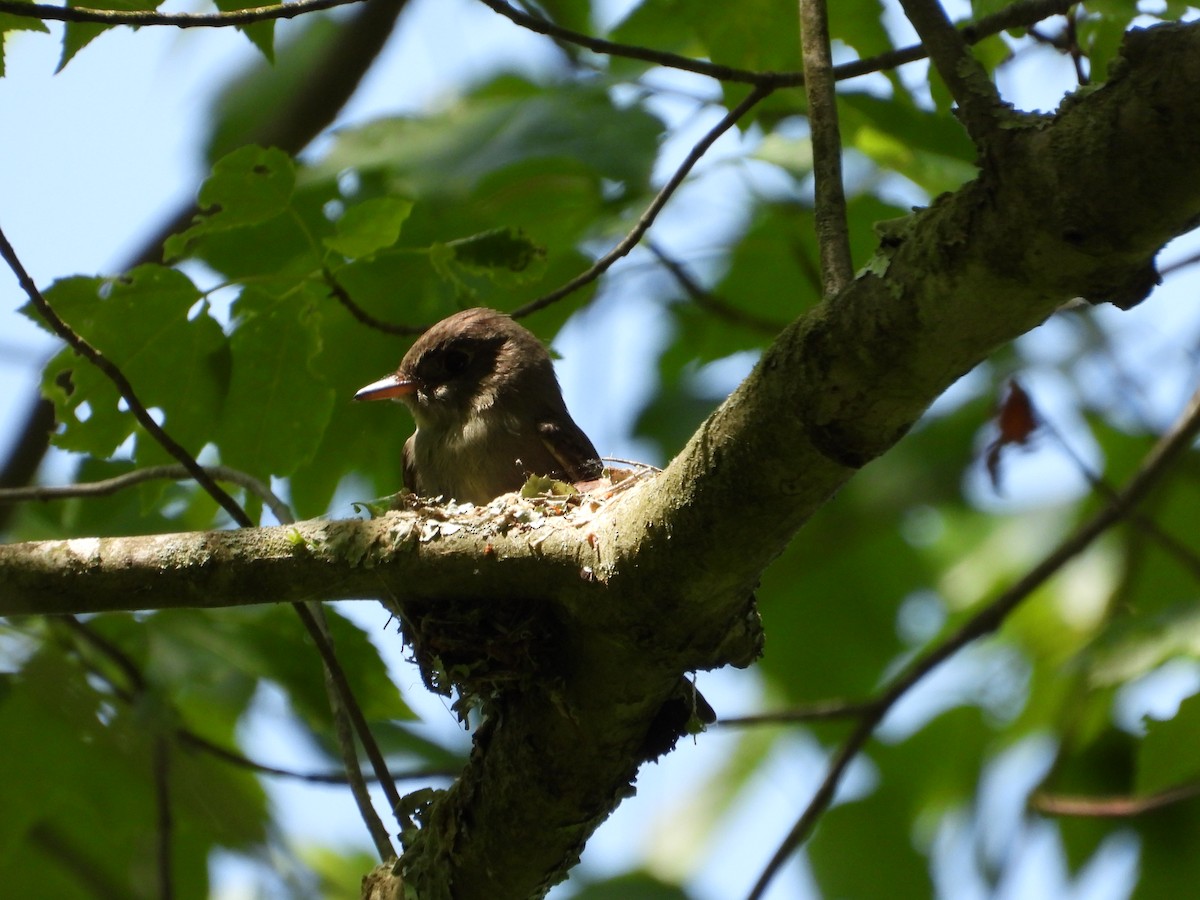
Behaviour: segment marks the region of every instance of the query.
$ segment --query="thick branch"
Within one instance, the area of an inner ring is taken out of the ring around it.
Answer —
[[[1040,323],[1071,296],[1133,304],[1152,289],[1157,249],[1200,219],[1200,25],[1134,31],[1111,83],[1067,102],[1055,117],[1017,120],[976,181],[910,218],[881,226],[882,246],[867,268],[845,291],[784,331],[751,375],[663,474],[647,478],[594,513],[571,521],[549,516],[536,530],[494,508],[448,523],[408,511],[371,522],[303,523],[293,527],[164,537],[54,542],[0,548],[0,612],[46,612],[392,595],[405,614],[422,606],[443,610],[465,600],[481,615],[506,608],[538,615],[545,640],[531,658],[546,670],[499,692],[464,778],[429,810],[422,834],[429,854],[406,854],[409,872],[432,868],[451,875],[455,897],[529,897],[563,875],[591,831],[627,792],[648,722],[677,683],[680,669],[749,661],[757,634],[751,594],[759,574],[815,510],[862,465],[890,448],[944,389],[1000,345]],[[489,866],[507,879],[499,889],[484,885]]]
[[[1200,172],[1193,163],[1200,144],[1200,25],[1166,25],[1129,33],[1120,70],[1107,86],[1067,100],[1055,118],[1032,117],[1009,137],[1007,154],[972,183],[908,218],[876,226],[884,238],[876,255],[847,290],[789,327],[766,353],[752,374],[702,427],[663,475],[620,501],[638,507],[631,519],[652,523],[636,546],[647,591],[666,582],[726,623],[733,612],[732,597],[752,590],[758,572],[779,553],[802,523],[861,467],[897,442],[939,394],[998,347],[1040,323],[1072,296],[1132,306],[1155,285],[1154,256],[1168,240],[1191,229],[1200,217]],[[669,542],[690,549],[669,571],[644,563]],[[737,528],[714,528],[738,510]],[[706,617],[689,607],[694,622]]]
[[[456,669],[480,670],[501,687],[474,693],[487,704],[488,721],[476,736],[474,753],[463,776],[425,815],[418,854],[406,855],[405,883],[454,885],[454,897],[529,897],[563,877],[592,831],[628,793],[665,700],[681,686],[680,673],[690,665],[747,664],[758,649],[751,615],[707,651],[696,646],[688,622],[668,622],[652,602],[613,590],[612,548],[605,543],[617,530],[603,523],[609,508],[585,503],[561,516],[554,505],[511,501],[447,519],[441,507],[394,513],[373,521],[310,522],[273,528],[147,537],[58,541],[0,547],[0,614],[221,605],[307,598],[388,597],[421,656],[427,645],[448,636],[479,656],[452,660]],[[663,653],[656,639],[664,636],[680,651]],[[481,637],[468,630],[482,621]]]
[[[977,143],[981,143],[1001,126],[1004,107],[997,88],[978,61],[973,57],[960,33],[950,22],[938,0],[900,0],[906,15],[920,36],[932,62],[959,107],[959,116],[971,136]]]

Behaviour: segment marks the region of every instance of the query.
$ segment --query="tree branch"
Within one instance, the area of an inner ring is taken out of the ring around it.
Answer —
[[[0,0],[0,12],[20,17],[80,23],[91,23],[114,26],[171,26],[181,28],[243,26],[264,21],[293,18],[312,12],[365,2],[365,0],[300,0],[246,9],[203,14],[183,13],[161,13],[144,10],[97,9],[81,7],[64,7],[11,0]]]
[[[836,296],[850,281],[854,273],[850,250],[846,203],[843,187],[841,158],[842,154],[825,0],[799,0],[801,43],[814,165],[815,191],[815,223],[820,255],[824,297]]]
[[[1133,30],[1111,82],[1067,101],[1052,120],[1042,116],[1012,130],[1002,159],[985,160],[978,179],[909,218],[883,225],[881,249],[845,291],[785,329],[744,383],[701,428],[670,467],[600,504],[586,499],[565,516],[502,502],[448,519],[445,509],[402,510],[371,522],[308,522],[286,527],[188,535],[47,542],[0,547],[0,611],[9,613],[122,607],[213,606],[287,599],[392,596],[409,622],[439,620],[456,640],[469,622],[522,627],[465,636],[455,648],[495,648],[530,666],[493,685],[465,776],[422,811],[422,830],[405,855],[405,884],[452,884],[458,898],[534,896],[563,876],[591,832],[628,792],[651,721],[684,670],[750,662],[760,637],[752,592],[760,574],[808,517],[860,467],[892,446],[944,389],[999,346],[1040,323],[1072,296],[1136,303],[1154,286],[1153,258],[1165,241],[1192,228],[1200,211],[1200,176],[1190,149],[1200,144],[1200,25]],[[515,634],[530,634],[529,652],[496,641]],[[725,529],[731,510],[754,510]]]
[[[253,527],[252,520],[230,495],[220,488],[206,470],[157,424],[136,395],[131,384],[120,369],[67,325],[51,307],[24,268],[4,233],[0,229],[0,254],[12,269],[34,306],[50,326],[74,351],[103,372],[113,383],[140,424],[169,453],[179,459],[187,473],[230,514],[236,523],[244,527]],[[330,634],[323,626],[323,613],[318,603],[296,601],[292,604],[320,653],[332,692],[337,691],[334,715],[342,711],[349,716],[374,767],[379,781],[394,808],[399,804],[399,795],[333,649]],[[369,805],[362,812],[369,828],[374,835],[377,830],[371,820],[374,814]],[[353,751],[344,747],[344,756],[352,757]],[[348,777],[355,779],[354,769],[348,769]],[[286,520],[292,518],[285,508]]]
[[[636,59],[665,67],[696,73],[721,81],[777,88],[804,86],[804,72],[761,72],[736,68],[654,49],[605,40],[572,30],[519,10],[501,0],[480,0],[489,8],[520,26],[560,41],[571,42],[600,54]],[[1028,26],[1051,16],[1065,13],[1079,0],[1020,0],[961,29],[965,41],[974,43],[1005,30]],[[857,60],[834,67],[835,78],[839,81],[893,68],[924,58],[928,54],[923,45],[912,45],[872,57]]]
[[[900,0],[906,16],[920,36],[932,62],[958,105],[960,118],[976,144],[981,144],[1000,127],[1005,106],[994,83],[970,52],[962,36],[947,17],[938,0]]]
[[[1101,797],[1057,794],[1044,791],[1035,792],[1030,799],[1030,807],[1039,812],[1054,816],[1100,818],[1131,818],[1153,812],[1178,803],[1194,799],[1200,795],[1200,784],[1188,783],[1143,796],[1118,795]]]
[[[808,837],[820,816],[829,806],[846,769],[896,702],[931,672],[968,644],[997,630],[1011,612],[1069,562],[1081,553],[1103,533],[1129,515],[1178,459],[1190,449],[1200,431],[1200,390],[1196,391],[1179,418],[1145,458],[1138,471],[1123,490],[1108,504],[1012,586],[911,665],[887,687],[864,714],[851,734],[838,750],[821,784],[798,820],[782,842],[758,879],[747,900],[758,900],[786,860]]]
[[[763,725],[792,724],[798,723],[847,719],[857,719],[872,712],[877,701],[873,700],[860,701],[829,700],[821,701],[773,712],[737,717],[722,717],[717,724],[722,727],[753,727]]]
[[[897,442],[938,395],[1000,345],[1040,323],[1072,296],[1129,306],[1144,297],[1157,281],[1152,260],[1166,241],[1193,228],[1200,209],[1200,178],[1185,147],[1200,145],[1200,27],[1168,25],[1128,33],[1119,77],[1065,104],[1053,121],[1031,117],[1030,127],[1013,129],[1002,162],[987,162],[978,179],[911,216],[878,225],[884,236],[875,256],[842,294],[790,325],[766,352],[752,373],[704,424],[658,480],[628,493],[621,503],[641,505],[641,520],[656,523],[654,540],[677,540],[709,565],[674,570],[681,592],[702,596],[751,591],[757,573],[779,553],[802,523],[861,467]],[[756,527],[717,532],[711,527],[732,509],[754,509]],[[1177,66],[1168,82],[1158,77],[1161,64]]]
[[[646,248],[674,278],[698,307],[718,318],[757,331],[762,334],[772,336],[777,334],[784,328],[786,323],[763,318],[751,312],[739,309],[704,288],[680,261],[667,254],[655,241],[647,239],[645,243]]]
[[[192,480],[191,473],[182,464],[148,467],[98,481],[60,486],[33,485],[14,488],[0,488],[0,504],[33,501],[47,502],[65,498],[107,496],[129,487],[152,480]],[[215,480],[237,484],[259,497],[279,522],[291,522],[293,518],[289,507],[264,482],[242,471],[225,466],[203,466],[204,470]]]
[[[656,195],[628,234],[612,249],[585,271],[557,289],[524,305],[511,313],[514,318],[521,318],[554,303],[597,279],[617,261],[633,249],[652,225],[658,214],[699,160],[719,137],[732,127],[759,102],[771,94],[774,88],[756,87],[697,142],[684,160]]]
[[[216,484],[190,453],[171,438],[152,417],[138,398],[131,385],[119,368],[66,324],[50,306],[25,269],[4,232],[0,228],[0,256],[9,266],[34,307],[51,329],[71,347],[73,351],[101,371],[114,385],[139,423],[167,452],[181,463],[193,479],[220,504],[237,524],[250,527],[254,524],[233,498]]]

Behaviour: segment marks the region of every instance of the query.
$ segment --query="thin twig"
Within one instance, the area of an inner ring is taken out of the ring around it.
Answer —
[[[65,323],[52,308],[25,269],[4,233],[0,228],[0,255],[14,272],[22,288],[35,308],[55,333],[67,343],[75,353],[90,362],[112,382],[128,406],[130,411],[156,442],[181,463],[195,481],[199,484],[221,505],[237,524],[246,527],[253,527],[253,522],[232,497],[216,484],[189,452],[171,438],[152,417],[137,396],[128,380],[118,367]]]
[[[653,240],[647,239],[645,243],[646,248],[673,277],[699,308],[729,322],[749,328],[768,336],[775,336],[784,328],[786,323],[773,321],[735,307],[727,301],[707,290],[696,280],[682,263],[670,256]]]
[[[763,99],[773,92],[774,87],[760,87],[755,88],[699,140],[639,218],[634,227],[616,246],[581,274],[559,288],[513,311],[513,318],[520,318],[548,306],[597,279],[618,260],[628,254],[638,243],[653,223],[658,214],[678,188],[691,170],[714,142]]]
[[[599,54],[639,60],[661,66],[695,73],[726,82],[760,85],[772,79],[782,79],[775,86],[794,86],[804,79],[801,73],[763,73],[726,66],[651,48],[625,44],[598,38],[566,28],[548,20],[517,9],[502,0],[480,0],[483,4],[520,27],[562,41],[578,45]]]
[[[1148,515],[1135,511],[1129,515],[1129,520],[1157,543],[1196,579],[1200,582],[1200,556],[1186,544],[1167,531]],[[1117,496],[1117,490],[1100,474],[1094,471],[1067,441],[1060,431],[1049,420],[1039,416],[1038,424],[1044,428],[1073,462],[1094,490],[1110,500]]]
[[[146,686],[145,678],[135,662],[120,648],[98,632],[95,628],[70,615],[52,617],[51,621],[65,627],[104,656],[120,670],[130,685],[130,690],[126,690],[112,679],[111,675],[93,666],[87,667],[126,702],[133,703]],[[304,773],[260,763],[206,738],[187,728],[176,728],[175,736],[182,744],[209,754],[231,764],[265,775],[322,784],[345,784],[347,780],[346,772]],[[414,780],[455,776],[456,770],[437,768],[409,770],[391,775],[396,780]],[[368,781],[378,781],[376,776],[368,775]]]
[[[382,862],[395,858],[396,854],[387,829],[373,806],[358,760],[354,742],[352,721],[347,709],[340,701],[340,692],[333,682],[331,669],[326,668],[326,688],[333,715],[338,744],[352,794]],[[391,808],[397,809],[394,802]]]
[[[1200,431],[1200,390],[1196,391],[1180,417],[1145,457],[1139,470],[1114,499],[1007,590],[968,620],[953,633],[897,676],[868,708],[859,723],[838,750],[821,784],[797,821],[777,849],[748,896],[748,900],[760,898],[785,861],[806,839],[820,816],[828,807],[847,767],[870,738],[876,726],[902,696],[960,649],[975,640],[996,630],[1019,604],[1108,529],[1129,515],[1179,456],[1188,450]]]
[[[600,461],[607,462],[611,462],[623,465],[633,466],[641,470],[656,473],[661,473],[664,469],[649,463],[610,456],[603,456]]]
[[[318,603],[296,603],[292,605],[309,631],[325,664],[331,679],[368,757],[391,808],[395,810],[400,802],[400,796],[390,775],[382,754],[370,731],[360,705],[355,700],[344,671],[335,654],[332,643],[317,614],[324,614]],[[314,639],[317,634],[322,635],[320,640]]]
[[[802,54],[814,168],[815,194],[814,215],[821,265],[823,296],[836,297],[852,280],[854,274],[850,248],[847,213],[842,174],[842,145],[839,128],[825,0],[799,0]]]
[[[345,307],[357,321],[382,332],[404,336],[414,336],[422,334],[429,326],[419,326],[391,323],[378,318],[361,307],[350,295],[331,270],[326,267],[323,271],[323,276],[326,283],[335,299]]]
[[[0,12],[26,18],[81,23],[92,23],[113,26],[171,26],[180,28],[241,26],[270,20],[289,19],[312,12],[365,2],[365,0],[305,0],[223,12],[199,14],[187,13],[161,13],[145,10],[124,10],[53,6],[44,4],[18,2],[18,0],[0,0]]]
[[[0,488],[0,503],[12,503],[28,501],[48,501],[82,497],[107,496],[126,488],[152,480],[191,480],[191,473],[179,463],[138,469],[103,480],[59,486],[34,485],[17,488]],[[273,492],[267,484],[249,474],[230,467],[217,465],[202,467],[214,480],[237,484],[259,497],[279,522],[290,522],[293,517],[287,504]]]
[[[1160,276],[1164,278],[1168,275],[1172,274],[1184,268],[1200,263],[1200,250],[1190,255],[1162,266],[1159,270]]]
[[[904,12],[923,42],[931,61],[958,105],[960,118],[973,140],[978,144],[994,134],[1000,123],[999,116],[1005,106],[998,90],[984,69],[970,52],[962,35],[951,23],[938,0],[900,0]]]
[[[755,727],[753,726],[848,719],[856,719],[871,713],[877,704],[875,700],[858,701],[828,700],[768,713],[718,719],[717,724],[722,727]]]
[[[242,754],[211,741],[187,729],[178,729],[175,734],[180,743],[209,754],[225,762],[266,776],[290,779],[309,783],[343,785],[349,783],[345,771],[313,772],[300,772],[266,764],[249,758]],[[422,780],[441,778],[454,778],[459,770],[433,767],[424,769],[413,769],[390,773],[395,781]],[[364,779],[368,782],[377,782],[378,778],[373,773],[364,773]]]
[[[69,346],[103,372],[114,384],[132,412],[156,441],[180,461],[195,481],[220,503],[239,525],[252,528],[253,522],[232,497],[219,487],[208,473],[154,421],[136,395],[131,385],[121,370],[68,326],[49,305],[24,268],[4,233],[0,229],[0,254],[14,271],[22,287],[42,316]],[[323,615],[319,603],[293,603],[292,607],[300,618],[318,650],[333,688],[338,694],[339,705],[346,710],[393,809],[399,803],[399,795],[391,779],[381,753],[333,649],[329,634],[321,625]],[[373,810],[365,809],[361,812],[369,828]],[[284,510],[286,523],[294,520],[289,511]]]
[[[95,630],[92,626],[81,621],[72,615],[55,616],[51,621],[61,624],[106,657],[120,670],[128,682],[130,690],[126,698],[131,699],[145,690],[146,684],[144,676],[133,660],[119,647]],[[106,678],[113,690],[120,690],[118,685]]]
[[[1056,816],[1103,818],[1131,818],[1182,802],[1200,797],[1200,784],[1191,783],[1177,786],[1144,796],[1117,795],[1101,797],[1056,794],[1040,790],[1030,797],[1030,807],[1038,812]]]
[[[805,80],[802,72],[761,72],[735,68],[653,49],[604,40],[566,28],[516,9],[501,0],[480,0],[488,7],[521,27],[564,41],[571,42],[600,54],[641,60],[665,67],[692,72],[722,81],[780,88],[803,86]],[[1065,13],[1078,0],[1022,0],[962,28],[963,39],[973,44],[1004,30],[1028,26],[1051,16]],[[871,57],[842,64],[834,68],[835,78],[840,81],[894,68],[923,58],[927,55],[923,45],[911,45]]]

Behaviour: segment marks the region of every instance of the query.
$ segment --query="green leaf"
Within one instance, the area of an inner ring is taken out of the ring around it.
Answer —
[[[366,200],[348,208],[335,224],[337,234],[324,239],[325,245],[335,252],[352,259],[367,257],[395,243],[399,236],[402,225],[412,211],[412,201],[394,197],[381,197]]]
[[[411,186],[418,203],[423,195],[469,192],[488,176],[504,168],[531,160],[568,160],[588,168],[597,184],[604,178],[613,183],[609,187],[639,192],[647,185],[661,123],[639,106],[616,107],[604,86],[569,83],[547,91],[512,77],[504,77],[486,85],[442,114],[425,118],[383,119],[337,133],[328,155],[306,172],[305,177],[334,177],[348,170],[389,170]]]
[[[44,296],[62,319],[122,372],[145,408],[162,410],[162,427],[179,443],[196,453],[203,446],[219,413],[228,382],[228,363],[222,331],[209,315],[194,284],[180,272],[148,264],[132,271],[128,277],[112,280],[77,277],[55,282]],[[66,349],[48,365],[43,378],[43,391],[56,405],[56,417],[65,427],[55,438],[58,446],[103,457],[110,455],[125,438],[139,428],[131,413],[118,408],[124,404],[110,378]],[[162,461],[165,457],[139,444],[139,452]],[[30,305],[22,312],[42,324]]]
[[[1149,794],[1188,783],[1200,782],[1200,760],[1195,751],[1200,744],[1200,695],[1194,695],[1182,701],[1174,717],[1165,721],[1147,720],[1147,732],[1138,749],[1136,788],[1139,793]]]
[[[458,297],[475,299],[482,293],[472,276],[481,275],[499,285],[509,286],[536,281],[544,271],[545,250],[516,229],[502,228],[447,243],[436,243],[429,248],[429,260],[435,271],[443,278],[457,288]]]
[[[260,51],[268,62],[274,62],[275,55],[274,46],[274,38],[275,20],[267,20],[238,26],[238,30],[242,31]],[[218,9],[224,12],[236,11],[261,6],[261,0],[214,0]]]
[[[74,56],[101,33],[115,26],[95,23],[67,22],[64,27],[62,54],[56,71],[61,72]],[[113,0],[100,6],[92,4],[86,1],[70,0],[66,5],[71,8],[99,8],[123,11],[147,11],[155,9],[160,0]]]
[[[276,297],[253,288],[247,289],[234,306],[238,321],[229,343],[233,361],[230,388],[223,418],[211,432],[225,463],[261,477],[287,475],[312,455],[329,420],[335,393],[312,364],[321,347],[319,303],[323,295],[314,285],[285,297]]]
[[[511,272],[524,272],[536,261],[545,257],[545,251],[518,229],[500,228],[447,243],[454,261],[460,265],[482,270],[502,269]]]
[[[839,97],[841,131],[847,145],[855,147],[882,168],[895,171],[924,188],[931,197],[956,189],[976,176],[975,151],[965,131],[956,121],[899,100],[884,100],[864,93],[847,93]]]
[[[49,29],[45,22],[32,16],[21,16],[0,12],[0,77],[4,77],[5,73],[4,44],[7,32],[26,31],[48,33]],[[32,4],[33,0],[22,0]]]
[[[203,212],[189,229],[168,239],[164,250],[169,261],[187,255],[191,243],[206,235],[265,222],[283,213],[289,206],[295,185],[295,168],[289,156],[278,149],[247,146],[233,151],[216,163],[211,174],[199,192],[199,204]]]
[[[157,746],[165,746],[173,825],[171,855],[174,876],[189,887],[188,896],[202,896],[207,888],[207,859],[217,846],[249,849],[265,840],[266,805],[263,793],[253,776],[211,756],[182,752],[173,740],[173,718],[158,695],[143,695],[132,705],[95,685],[83,669],[50,642],[15,675],[5,676],[6,690],[0,691],[0,738],[6,749],[5,815],[0,823],[0,879],[15,896],[95,897],[90,889],[81,894],[73,867],[54,864],[66,854],[88,866],[88,885],[121,886],[113,895],[128,896],[155,894],[157,806],[154,791]],[[32,886],[26,873],[31,859],[48,861]]]
[[[649,873],[643,872],[631,872],[600,881],[585,883],[578,892],[572,895],[577,900],[687,900],[691,895],[677,885],[671,884]]]

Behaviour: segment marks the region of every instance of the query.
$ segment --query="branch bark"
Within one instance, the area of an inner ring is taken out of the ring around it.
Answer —
[[[386,595],[416,624],[460,615],[452,624],[480,626],[479,654],[488,656],[486,624],[522,622],[527,643],[504,645],[512,668],[482,676],[495,690],[483,701],[488,714],[464,776],[423,811],[423,828],[402,859],[406,880],[425,897],[530,897],[563,877],[594,828],[630,790],[650,722],[684,670],[751,662],[760,637],[751,593],[760,573],[814,511],[863,465],[891,447],[944,389],[1001,344],[1036,326],[1071,296],[1132,306],[1155,285],[1154,257],[1164,243],[1200,221],[1200,25],[1169,25],[1131,33],[1110,83],[1068,100],[1054,117],[1028,116],[997,134],[977,180],[912,216],[880,226],[881,247],[861,275],[842,293],[784,330],[749,378],[702,427],[671,466],[601,505],[521,524],[500,505],[444,521],[425,510],[394,513],[372,522],[309,522],[290,527],[188,535],[50,542],[0,547],[0,614],[101,610]]]
[[[801,41],[814,167],[815,189],[815,220],[820,254],[824,296],[829,297],[841,292],[853,277],[845,195],[842,180],[842,145],[839,128],[832,60],[825,0],[799,0]]]

